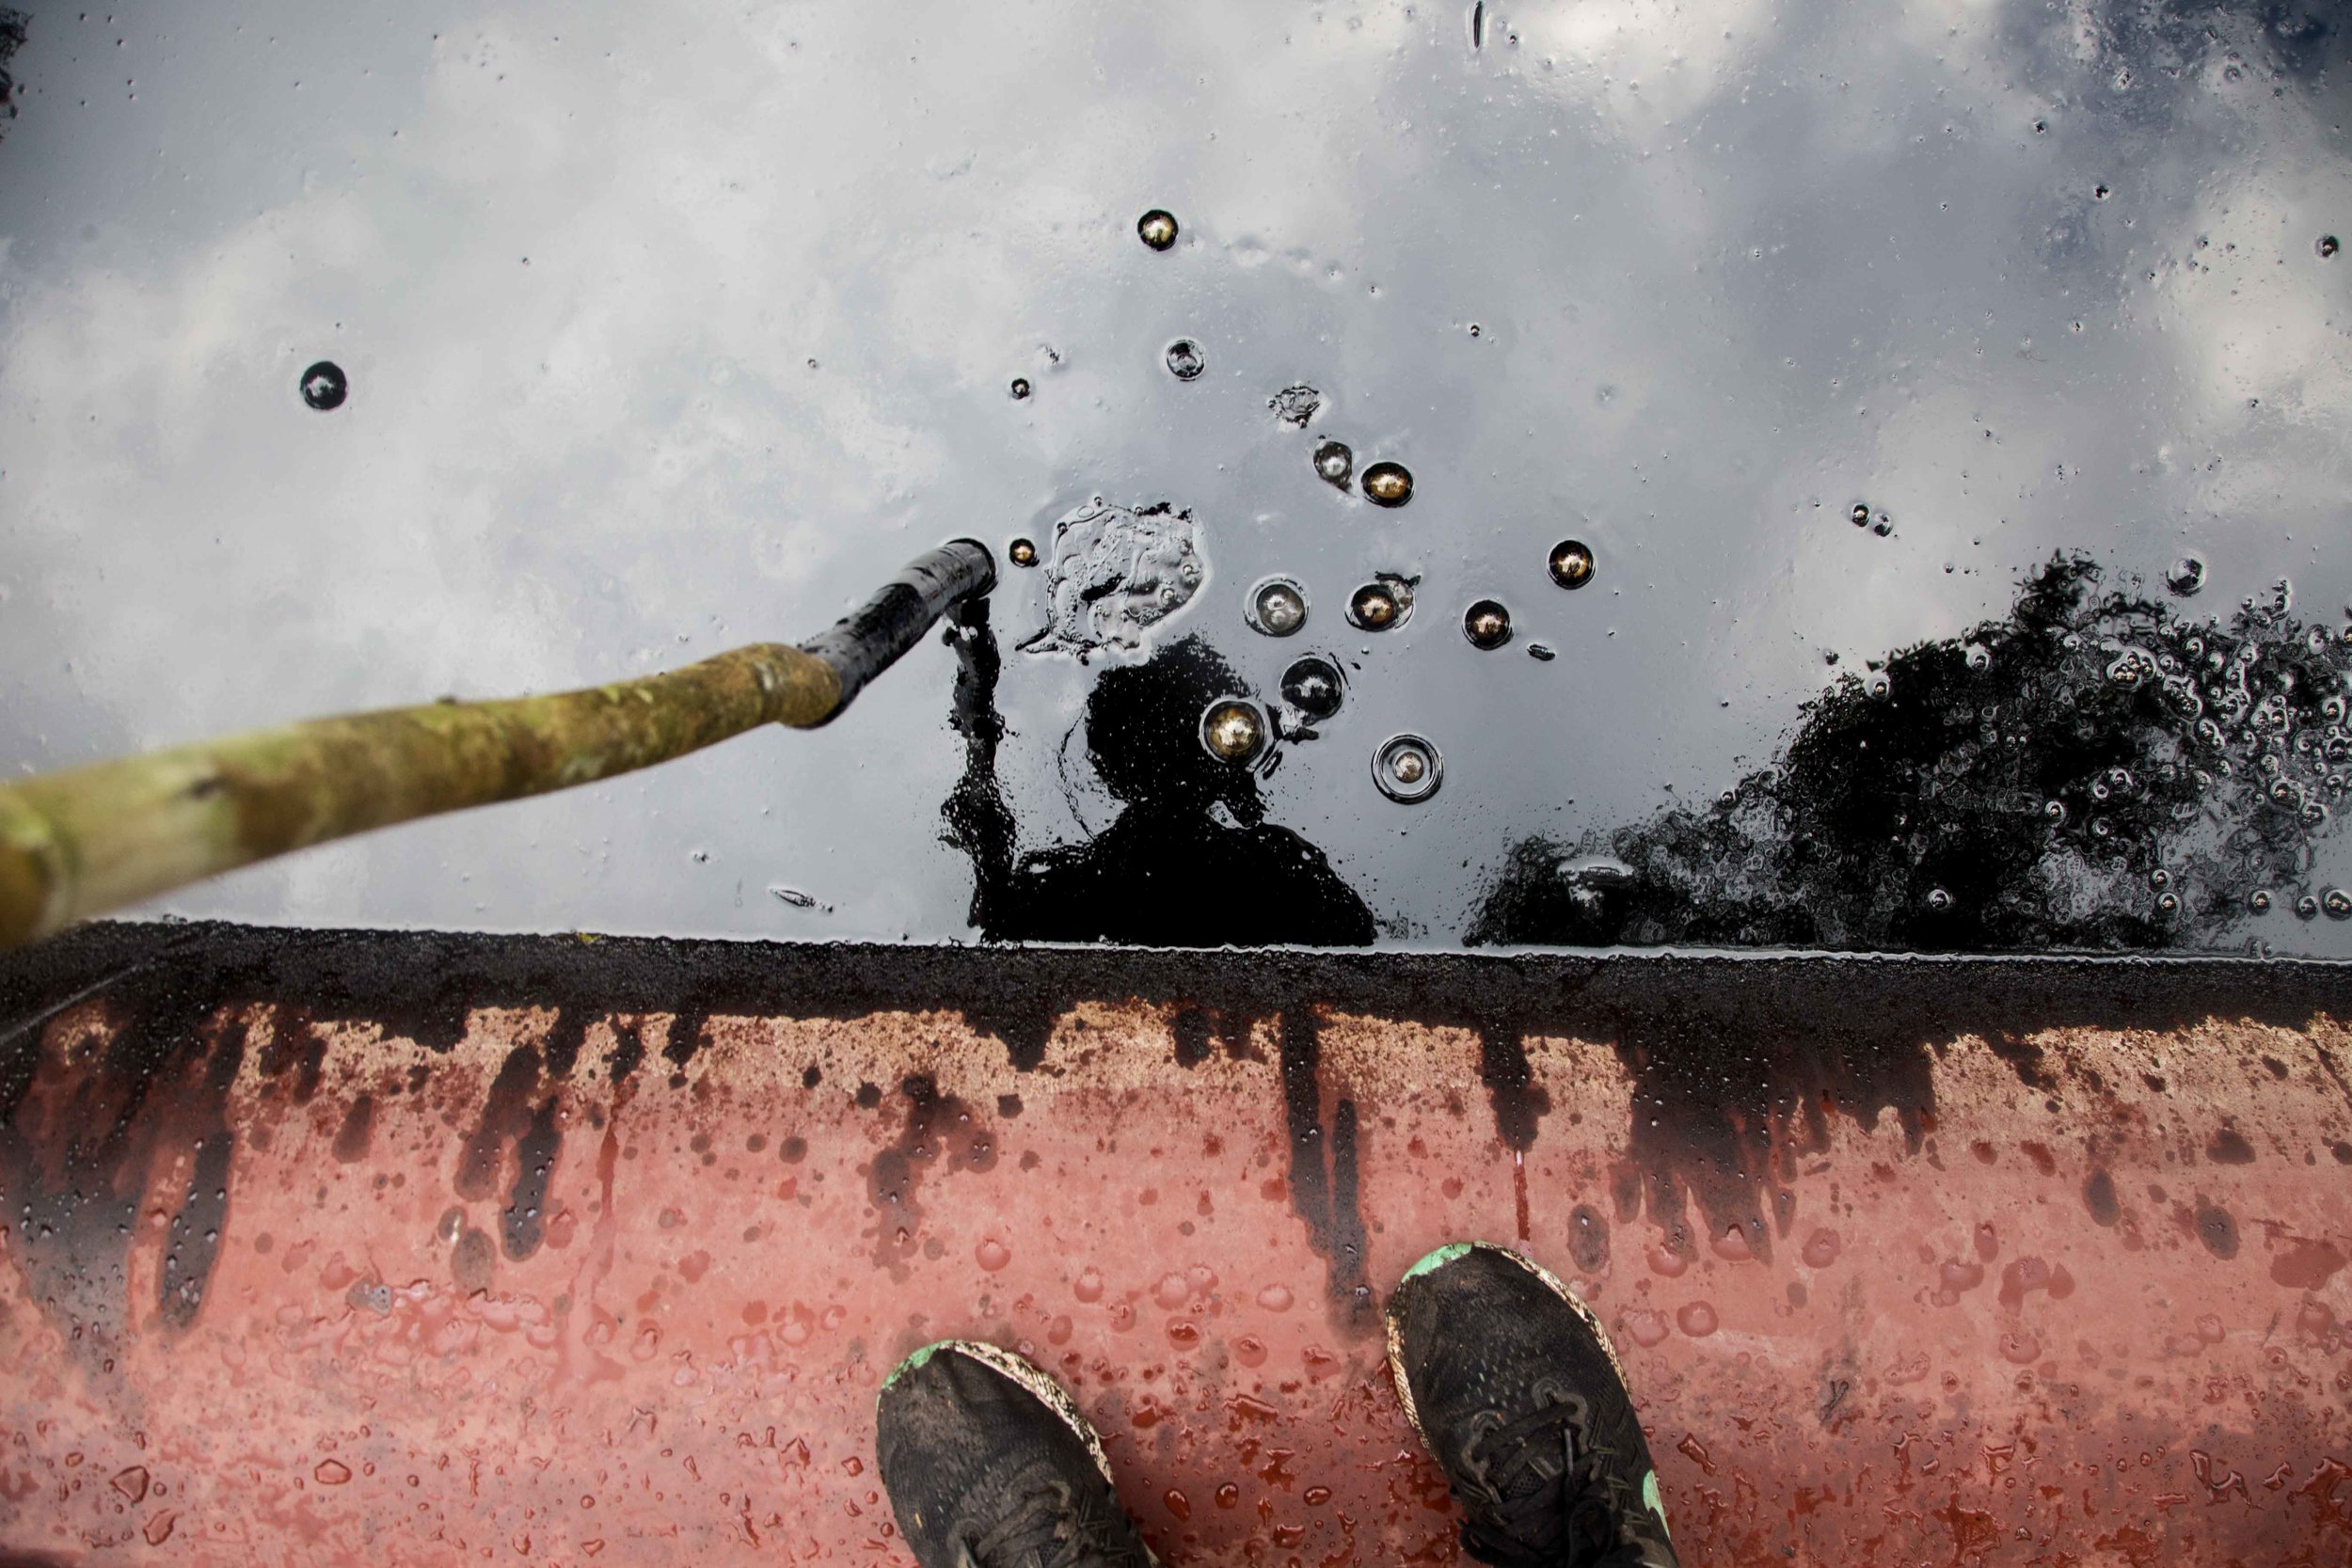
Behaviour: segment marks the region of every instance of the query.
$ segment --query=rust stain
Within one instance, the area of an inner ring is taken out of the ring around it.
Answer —
[[[1692,1561],[1994,1560],[2026,1540],[2048,1560],[2328,1560],[2352,1544],[2341,1370],[2352,1322],[2352,1103],[2340,1087],[2352,984],[2317,966],[1864,966],[915,953],[133,929],[0,970],[0,1555],[187,1542],[200,1554],[380,1563],[426,1519],[436,1554],[709,1562],[870,1554],[889,1515],[872,1477],[870,1400],[894,1355],[944,1333],[991,1338],[1046,1364],[1101,1425],[1129,1503],[1170,1561],[1455,1561],[1443,1483],[1403,1429],[1369,1327],[1390,1280],[1438,1241],[1513,1234],[1576,1286],[1615,1335],[1659,1454],[1667,1504]]]

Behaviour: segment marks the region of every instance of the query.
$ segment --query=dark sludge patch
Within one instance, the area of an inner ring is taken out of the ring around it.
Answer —
[[[351,1101],[341,1122],[331,1147],[332,1157],[339,1163],[348,1164],[365,1159],[371,1147],[375,1105],[373,1094],[362,1092]]]
[[[501,1218],[501,1240],[506,1257],[516,1260],[527,1259],[538,1250],[544,1237],[546,1201],[563,1139],[557,1125],[558,1100],[550,1095],[532,1112],[528,1125],[515,1139],[515,1176]]]
[[[527,1130],[531,1121],[531,1100],[540,1085],[542,1061],[537,1046],[522,1045],[510,1050],[490,1086],[480,1117],[462,1147],[453,1184],[459,1196],[481,1200],[493,1196],[508,1145]]]
[[[867,1171],[869,1202],[875,1213],[875,1262],[902,1281],[922,1248],[923,1208],[920,1200],[923,1183],[934,1169],[983,1173],[993,1169],[998,1158],[994,1132],[959,1097],[942,1094],[930,1074],[913,1074],[901,1082],[900,1093],[908,1107],[899,1136],[891,1146],[877,1152]],[[791,1162],[805,1154],[804,1140],[793,1136],[785,1140],[784,1158]]]

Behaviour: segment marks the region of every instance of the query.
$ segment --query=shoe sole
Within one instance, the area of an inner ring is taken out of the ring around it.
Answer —
[[[1515,1250],[1491,1243],[1451,1243],[1425,1256],[1407,1270],[1399,1284],[1449,1264],[1475,1250],[1498,1254],[1534,1276],[1574,1311],[1591,1332],[1621,1385],[1630,1389],[1622,1363],[1597,1315],[1555,1275],[1536,1262]],[[1410,1424],[1425,1449],[1433,1454],[1437,1451],[1422,1428],[1403,1360],[1402,1329],[1392,1292],[1389,1309],[1384,1312],[1388,1362],[1395,1390]]]
[[[1111,1468],[1099,1436],[1064,1388],[1049,1375],[1021,1355],[980,1341],[947,1339],[927,1345],[910,1354],[885,1379],[882,1392],[884,1396],[902,1375],[920,1367],[942,1352],[954,1352],[991,1369],[1037,1399],[1082,1442],[1105,1483],[1115,1485]]]

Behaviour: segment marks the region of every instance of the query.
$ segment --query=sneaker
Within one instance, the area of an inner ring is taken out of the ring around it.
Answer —
[[[1156,1568],[1155,1560],[1119,1505],[1100,1440],[1066,1393],[1040,1370],[1014,1354],[975,1341],[944,1341],[918,1350],[894,1370],[878,1400],[878,1462],[903,1539],[921,1568]]]
[[[1673,1568],[1676,1563],[1647,1445],[1633,1411],[1623,1371],[1597,1319],[1555,1276],[1515,1252],[1487,1243],[1456,1243],[1434,1251],[1408,1270],[1387,1307],[1389,1358],[1398,1394],[1417,1433],[1448,1477],[1453,1496],[1467,1513],[1460,1538],[1469,1556],[1500,1568]]]

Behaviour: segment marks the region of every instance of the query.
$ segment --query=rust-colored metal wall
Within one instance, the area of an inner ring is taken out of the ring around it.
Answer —
[[[204,1563],[903,1561],[871,1462],[873,1390],[896,1356],[933,1337],[974,1334],[1022,1349],[1067,1380],[1105,1433],[1129,1505],[1170,1563],[1449,1562],[1457,1556],[1442,1483],[1393,1408],[1372,1327],[1386,1286],[1422,1250],[1451,1237],[1517,1240],[1592,1299],[1623,1349],[1691,1562],[2344,1563],[2352,1550],[2351,1332],[2352,974],[2288,965],[1217,956],[853,949],[112,927],[78,934],[0,969],[0,1557]]]

